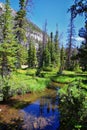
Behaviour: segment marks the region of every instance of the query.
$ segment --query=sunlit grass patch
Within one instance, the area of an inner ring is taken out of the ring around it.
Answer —
[[[67,84],[76,80],[81,80],[86,79],[86,75],[78,74],[77,74],[74,72],[71,73],[71,71],[64,71],[62,75],[59,74],[53,77],[52,76],[52,81],[56,82],[61,83]]]
[[[73,81],[74,79],[75,81],[75,77],[71,78],[73,77],[63,76],[65,75],[61,76],[63,75],[59,76],[57,76],[52,78],[52,79],[54,82],[65,83],[69,83]]]
[[[27,69],[26,71],[26,75],[35,76],[36,74],[36,69]]]
[[[17,72],[17,73],[24,74],[25,74],[27,70],[22,69],[18,69]]]
[[[75,75],[76,74],[75,71],[69,71],[65,70],[64,69],[63,74],[68,74],[66,75],[70,74]]]
[[[18,71],[13,73],[9,81],[9,83],[11,87],[11,91],[13,91],[15,96],[16,93],[21,94],[23,94],[27,92],[34,92],[43,91],[48,85],[50,81],[50,75],[51,77],[54,73],[53,72],[47,73],[43,72],[47,75],[45,78],[45,75],[43,79],[43,77],[36,77],[35,72],[36,74],[36,69],[29,69],[25,70],[18,70]]]

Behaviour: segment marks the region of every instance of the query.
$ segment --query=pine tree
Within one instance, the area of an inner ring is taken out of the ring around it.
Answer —
[[[15,64],[16,66],[16,68],[20,68],[20,65],[26,65],[27,63],[28,56],[28,52],[26,47],[20,44],[18,44],[17,55],[16,54],[17,59]],[[20,63],[19,64],[19,62],[20,62]]]
[[[87,70],[87,61],[86,63],[87,55],[87,0],[75,0],[73,5],[70,7],[69,11],[73,10],[73,17],[75,18],[77,15],[84,14],[83,16],[85,16],[85,28],[81,28],[79,32],[79,36],[84,38],[85,40],[85,42],[82,42],[82,44],[78,50],[78,58],[80,62],[80,64],[83,70]]]
[[[81,46],[80,47],[79,49],[78,47],[78,58],[80,63],[80,67],[81,66],[83,71],[86,71],[87,69],[87,59],[86,61],[87,57],[87,43],[86,42],[82,42]]]
[[[28,67],[31,68],[35,68],[37,63],[36,50],[34,43],[33,44],[32,40],[30,40],[28,54]]]
[[[60,51],[60,66],[59,73],[62,74],[62,72],[64,69],[65,60],[64,62],[65,57],[64,48],[62,44],[62,47]]]
[[[47,21],[45,21],[43,32],[43,40],[40,46],[39,47],[39,60],[38,67],[39,69],[43,67],[44,59],[44,50],[46,46],[47,42]]]
[[[66,67],[67,69],[71,69],[72,63],[71,65],[72,61],[71,60],[73,47],[75,46],[75,42],[74,38],[75,34],[74,25],[73,12],[73,10],[71,10],[71,15],[69,28],[68,33],[68,37],[67,41],[68,41],[67,45],[66,54],[67,58],[66,56]]]
[[[47,67],[50,66],[51,60],[50,52],[49,47],[49,42],[48,42],[45,47],[44,50],[44,54],[43,52],[44,56],[44,61],[43,59],[44,62],[43,66]]]
[[[86,21],[87,19],[87,0],[74,0],[74,4],[70,7],[69,11],[71,12],[73,9],[73,17],[74,19],[77,15],[84,14],[85,18]]]
[[[60,64],[60,51],[59,42],[58,29],[56,31],[55,40],[54,38],[55,46],[55,63],[58,68]]]
[[[42,42],[39,42],[38,46],[37,55],[38,65],[38,69],[39,69],[43,66],[42,57],[42,51],[43,47]]]
[[[0,13],[0,43],[2,43],[3,39],[3,29],[4,25],[3,27],[4,23],[4,13],[2,13],[4,12]]]
[[[49,48],[50,53],[51,65],[54,66],[55,62],[55,47],[53,39],[53,32],[51,32],[50,35]]]
[[[87,69],[87,59],[86,61],[87,57],[87,20],[85,23],[85,27],[80,29],[79,32],[79,36],[84,38],[85,40],[86,41],[82,42],[81,46],[78,48],[78,58],[80,63],[80,67],[81,66],[83,71],[86,71]]]
[[[71,60],[72,62],[72,67],[71,65],[72,69],[72,70],[76,71],[80,71],[80,67],[78,66],[80,66],[78,56],[78,48],[74,48],[72,54]]]
[[[4,11],[3,18],[4,20],[2,33],[3,35],[3,41],[0,45],[0,58],[1,72],[1,76],[3,77],[9,75],[9,73],[13,70],[15,66],[14,66],[16,59],[17,41],[16,43],[15,36],[13,30],[13,25],[14,27],[13,23],[13,19],[11,13],[10,5],[10,1],[8,0],[6,0],[5,9],[5,13]]]
[[[26,23],[25,18],[26,14],[25,5],[25,0],[19,0],[19,7],[20,7],[19,11],[18,11],[15,19],[16,21],[16,26],[15,24],[16,32],[16,36],[18,40],[19,43],[22,44],[26,41],[26,32],[25,27]]]
[[[22,49],[21,51],[23,45],[25,49],[25,43],[27,40],[26,35],[26,31],[27,23],[25,18],[26,16],[26,11],[25,6],[26,8],[25,2],[26,4],[25,0],[19,0],[19,7],[20,7],[19,11],[18,11],[16,16],[15,19],[15,30],[16,38],[19,44],[19,50],[17,52],[17,62],[16,64],[17,68],[20,68],[21,66],[22,61],[21,63],[22,57],[20,57],[24,55],[21,55],[21,53]]]

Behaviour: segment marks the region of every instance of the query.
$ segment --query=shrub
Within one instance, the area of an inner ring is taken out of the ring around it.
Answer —
[[[67,129],[74,129],[78,128],[78,130],[82,129],[86,129],[86,125],[87,113],[87,104],[86,97],[87,99],[87,94],[85,90],[85,89],[82,88],[82,84],[81,81],[75,81],[71,83],[65,87],[59,90],[60,99],[60,103],[61,109],[60,107],[61,115],[61,123],[63,126],[64,124],[65,130],[67,125]]]
[[[10,89],[9,80],[8,78],[3,78],[2,81],[1,85],[3,97],[3,101],[7,101],[10,96],[9,93]]]

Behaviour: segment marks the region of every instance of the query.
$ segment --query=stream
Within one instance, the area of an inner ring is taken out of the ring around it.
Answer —
[[[21,112],[23,112],[23,124],[22,128],[25,130],[59,130],[60,123],[59,119],[60,121],[60,114],[58,109],[59,101],[57,93],[57,90],[52,89],[50,93],[49,91],[45,93],[47,94],[40,97],[34,102],[22,109]]]

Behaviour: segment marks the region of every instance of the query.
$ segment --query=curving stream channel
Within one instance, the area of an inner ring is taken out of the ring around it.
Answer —
[[[59,119],[60,121],[60,114],[58,109],[59,101],[57,93],[57,90],[53,90],[53,89],[50,91],[45,93],[47,94],[40,97],[34,102],[29,105],[21,110],[22,111],[24,116],[23,117],[23,124],[22,128],[25,130],[59,130],[60,123]]]

